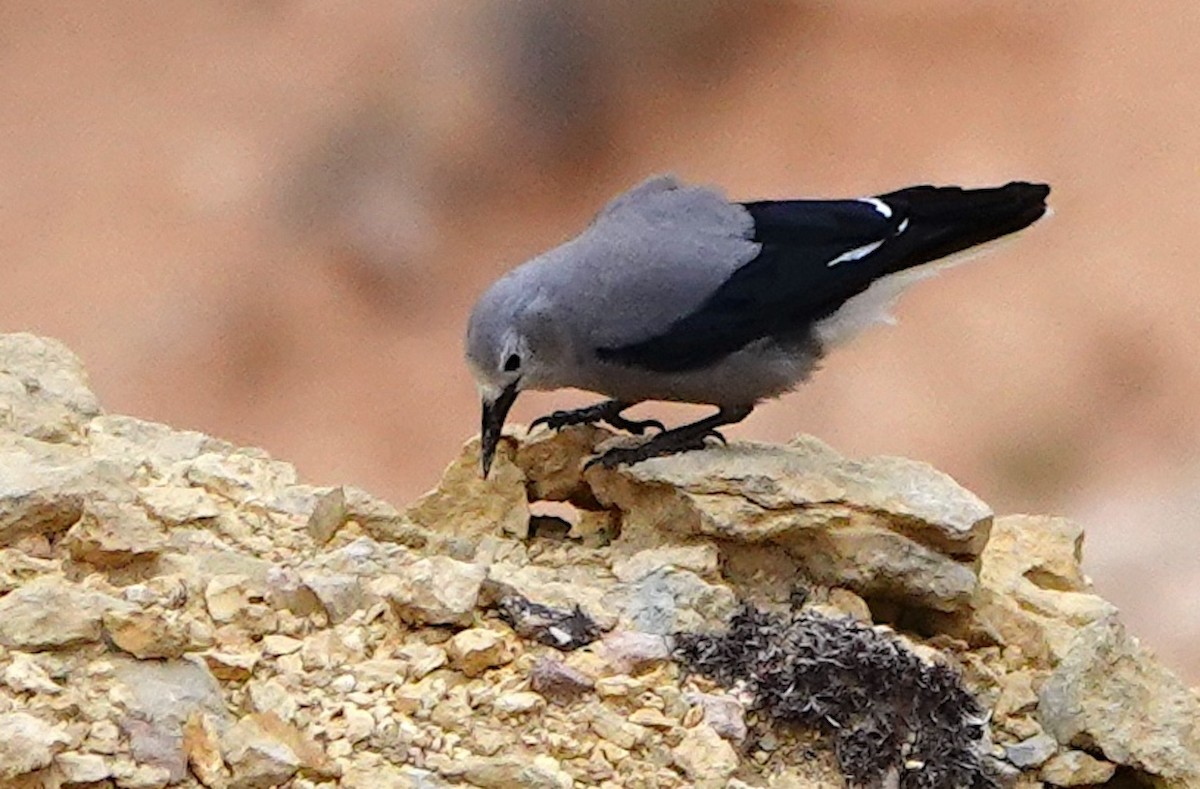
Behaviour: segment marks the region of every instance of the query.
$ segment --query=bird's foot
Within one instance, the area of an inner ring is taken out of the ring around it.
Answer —
[[[615,428],[628,432],[635,435],[643,435],[648,428],[656,428],[660,433],[666,431],[665,425],[661,422],[654,419],[640,420],[630,420],[620,415],[618,411],[603,418],[603,421]]]
[[[663,432],[640,445],[635,447],[620,447],[612,449],[588,461],[584,470],[595,465],[608,469],[612,469],[622,465],[630,465],[653,458],[662,457],[693,450],[705,449],[707,437],[715,437],[725,444],[726,440],[720,432],[713,428],[693,430],[691,425]]]
[[[530,432],[539,425],[545,425],[557,432],[568,426],[603,422],[636,435],[642,435],[646,429],[654,427],[661,431],[665,431],[665,426],[657,420],[634,421],[621,417],[621,411],[630,406],[617,400],[609,400],[588,407],[572,410],[560,410],[534,420],[529,427]]]
[[[583,424],[593,424],[603,420],[608,414],[609,402],[604,402],[591,406],[573,410],[558,410],[534,420],[529,427],[529,432],[533,431],[536,427],[543,424],[555,431],[559,431],[568,426]]]

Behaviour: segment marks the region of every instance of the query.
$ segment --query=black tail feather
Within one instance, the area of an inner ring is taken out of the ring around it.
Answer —
[[[1023,182],[1013,182],[1001,187],[978,189],[965,189],[958,187],[917,186],[882,195],[878,198],[893,207],[897,215],[906,217],[910,223],[902,237],[909,243],[907,253],[896,257],[889,269],[896,271],[929,262],[1018,231],[1032,224],[1045,214],[1047,197],[1050,191],[1049,185]]]

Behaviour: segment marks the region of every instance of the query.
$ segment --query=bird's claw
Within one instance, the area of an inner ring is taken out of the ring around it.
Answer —
[[[534,429],[541,425],[547,425],[551,430],[560,431],[564,428],[573,424],[586,423],[588,419],[580,417],[577,418],[578,411],[564,411],[560,410],[538,418],[531,422],[527,431],[527,435],[533,432]]]
[[[545,425],[557,432],[569,426],[602,422],[635,435],[643,435],[648,428],[656,428],[661,432],[665,432],[666,428],[660,421],[651,419],[642,421],[631,420],[621,416],[619,412],[628,406],[615,401],[606,401],[595,405],[574,410],[560,410],[533,420],[528,429],[530,433],[538,426]]]
[[[634,435],[643,435],[648,428],[656,428],[660,433],[667,431],[665,425],[658,420],[653,419],[643,420],[630,420],[620,416],[619,414],[614,414],[603,419],[603,421],[616,428],[630,433]]]
[[[610,470],[622,465],[632,465],[648,459],[666,456],[688,451],[704,449],[706,437],[715,436],[724,442],[724,438],[716,430],[708,430],[701,433],[678,433],[666,431],[636,447],[620,447],[611,449],[589,460],[584,467],[585,471],[596,465]]]

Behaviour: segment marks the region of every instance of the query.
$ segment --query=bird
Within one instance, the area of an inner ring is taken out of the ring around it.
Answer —
[[[603,423],[636,435],[657,431],[637,446],[612,448],[587,462],[610,468],[706,447],[709,437],[725,442],[719,428],[742,421],[760,402],[780,396],[808,379],[825,355],[874,323],[894,323],[890,310],[902,289],[959,262],[981,245],[1026,228],[1047,213],[1048,184],[1019,181],[988,188],[921,185],[861,198],[729,201],[718,188],[688,184],[671,175],[654,176],[612,199],[580,234],[502,275],[479,297],[468,319],[464,353],[482,401],[480,460],[482,476],[487,478],[507,415],[521,391],[573,388],[591,391],[607,398],[589,407],[547,414],[531,423],[560,430],[569,425]],[[631,420],[621,414],[644,401],[672,401],[716,407],[713,415],[670,430],[657,420]]]

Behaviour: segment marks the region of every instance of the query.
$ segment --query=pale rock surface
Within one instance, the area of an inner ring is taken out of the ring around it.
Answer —
[[[1082,528],[1062,518],[1016,515],[997,519],[993,526],[991,538],[981,560],[979,592],[973,605],[972,624],[991,640],[1020,647],[1026,655],[1041,659],[1062,660],[1077,629],[1114,614],[1116,608],[1092,592],[1091,585],[1079,568],[1083,536]]]
[[[63,543],[73,560],[108,569],[114,569],[139,560],[151,559],[160,554],[167,541],[165,528],[153,521],[137,507],[103,501],[88,503],[84,508],[80,519],[65,535]]]
[[[473,628],[461,631],[451,638],[447,646],[447,653],[452,666],[470,677],[478,677],[488,669],[503,665],[511,661],[513,656],[511,648],[502,634],[486,628]]]
[[[188,651],[204,647],[204,640],[200,630],[192,625],[199,625],[198,620],[191,620],[179,612],[153,607],[149,609],[133,609],[111,610],[104,613],[102,620],[104,631],[116,646],[138,658],[180,658]]]
[[[215,789],[226,786],[229,778],[229,772],[221,753],[220,736],[215,719],[210,714],[200,711],[194,711],[189,715],[182,729],[183,748],[189,767],[203,785]]]
[[[1200,699],[1168,671],[1155,663],[1150,655],[1113,616],[1086,626],[1076,634],[1066,655],[1039,690],[1038,715],[1045,729],[1061,743],[1099,748],[1110,761],[1133,766],[1171,781],[1200,783]]]
[[[503,534],[522,539],[528,536],[529,509],[524,486],[524,476],[511,459],[512,443],[504,439],[497,451],[493,467],[487,480],[481,479],[479,471],[478,441],[470,442],[466,450],[447,469],[438,488],[417,500],[406,512],[414,524],[433,530],[452,531],[446,527],[453,522],[453,531],[461,535]]]
[[[97,641],[101,638],[103,617],[106,611],[128,608],[128,604],[102,593],[86,589],[59,576],[44,576],[32,580],[0,599],[0,645],[21,649],[35,650],[52,649]]]
[[[988,507],[945,475],[925,465],[897,458],[877,458],[850,462],[814,439],[800,439],[786,446],[747,444],[653,460],[613,471],[594,466],[586,475],[599,502],[620,509],[624,516],[622,540],[637,545],[659,542],[673,534],[685,539],[700,536],[751,544],[770,543],[787,552],[815,581],[940,610],[963,609],[975,591],[976,577],[967,559],[979,555],[987,541],[993,513]]]
[[[57,753],[70,743],[70,738],[63,729],[25,712],[0,713],[0,778],[11,779],[37,771],[49,766]]]
[[[0,432],[0,547],[10,545],[24,536],[38,534],[56,535],[65,531],[81,517],[85,498],[81,482],[91,468],[91,463],[72,447],[41,443],[33,439]]]
[[[1042,732],[1005,748],[1005,754],[1008,761],[1018,768],[1025,769],[1039,767],[1058,751],[1058,742],[1053,736]]]
[[[77,360],[59,344],[22,335],[0,336],[0,781],[22,787],[65,781],[121,787],[294,787],[603,786],[845,787],[834,750],[813,732],[773,726],[744,685],[686,675],[673,656],[676,631],[719,628],[744,599],[777,610],[796,607],[871,624],[915,622],[928,638],[905,631],[901,639],[924,659],[957,667],[988,710],[992,748],[1018,786],[1103,780],[1110,773],[1173,789],[1196,785],[1196,698],[1119,628],[1080,570],[1081,529],[1063,520],[1022,516],[1000,518],[947,477],[917,462],[886,458],[850,461],[811,438],[780,447],[740,443],[610,471],[582,465],[612,433],[593,427],[506,433],[490,480],[478,479],[478,441],[469,441],[436,490],[404,510],[356,488],[304,485],[292,467],[258,450],[135,418],[101,413]],[[501,615],[501,600],[519,598],[542,607],[543,623],[579,610],[589,623],[572,651],[560,651]],[[575,526],[529,534],[530,507],[563,515]]]
[[[1095,758],[1086,753],[1076,750],[1067,750],[1053,757],[1043,765],[1038,776],[1048,784],[1060,787],[1091,786],[1102,784],[1110,779],[1115,772],[1115,765]]]
[[[86,784],[102,781],[111,776],[111,770],[103,757],[96,754],[89,754],[73,752],[65,752],[57,755],[54,759],[54,765],[62,778],[66,783]]]
[[[80,360],[64,345],[57,341],[29,334],[0,334],[0,399],[5,405],[4,428],[13,433],[48,442],[78,442],[89,420],[101,414],[99,402],[90,389],[86,373]]]
[[[301,732],[271,712],[249,714],[241,719],[224,734],[221,744],[223,757],[232,772],[232,786],[252,788],[276,786],[286,781],[298,772],[317,778],[336,778],[341,771],[327,756],[320,747]]]
[[[158,521],[169,527],[179,526],[211,520],[219,515],[221,511],[213,496],[201,488],[166,485],[155,485],[138,489],[139,500],[147,512]]]
[[[191,715],[201,713],[209,715],[219,725],[224,725],[228,717],[224,706],[222,689],[217,680],[201,661],[190,658],[180,660],[150,661],[114,659],[115,694],[125,712],[118,720],[129,741],[131,751],[138,763],[165,769],[174,781],[181,780],[186,773],[187,755],[184,750],[183,727]]]
[[[737,755],[732,746],[713,729],[703,724],[688,730],[672,752],[673,759],[696,787],[712,789],[726,786],[727,781],[737,768],[738,760]]]
[[[418,560],[403,570],[401,574],[383,576],[371,585],[371,591],[389,602],[398,616],[405,621],[428,624],[468,624],[479,596],[480,589],[487,574],[486,568],[442,556],[436,556]]]
[[[34,693],[57,694],[62,692],[63,687],[51,679],[43,667],[35,660],[33,655],[17,651],[12,651],[9,656],[11,662],[3,671],[3,682],[12,690],[18,693]]]

